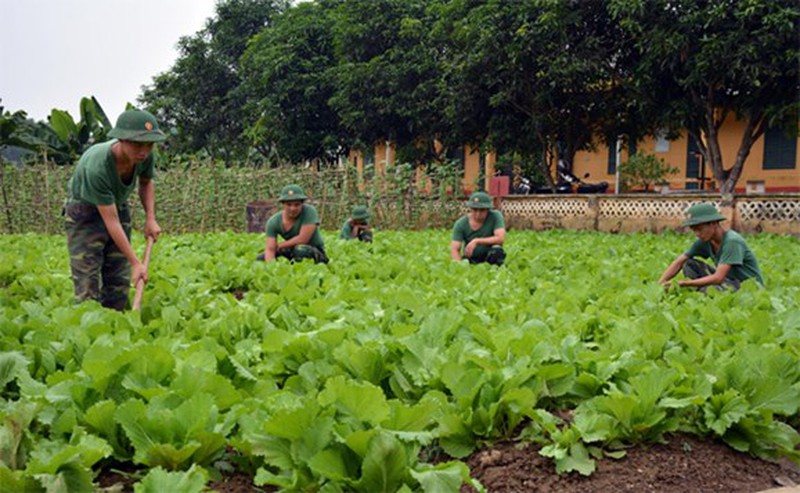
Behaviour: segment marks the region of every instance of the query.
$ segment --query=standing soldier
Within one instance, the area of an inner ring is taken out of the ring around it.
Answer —
[[[467,258],[470,263],[477,263],[486,262],[493,265],[503,265],[506,255],[502,247],[506,233],[504,220],[501,212],[492,208],[492,198],[484,192],[474,192],[465,205],[470,209],[469,213],[456,221],[453,230],[451,244],[451,259],[456,260],[462,260],[462,245],[463,247],[463,257]]]
[[[154,143],[164,141],[166,136],[159,128],[154,116],[143,110],[129,110],[121,114],[109,135],[113,140],[91,146],[81,157],[67,186],[67,198],[64,210],[71,271],[77,300],[94,299],[106,307],[122,311],[127,303],[131,282],[147,281],[147,269],[136,255],[130,243],[131,221],[128,198],[138,182],[139,196],[145,212],[144,235],[156,239],[161,231],[155,217],[154,157],[152,152]]]

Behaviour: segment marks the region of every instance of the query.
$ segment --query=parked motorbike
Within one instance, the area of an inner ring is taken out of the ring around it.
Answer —
[[[561,181],[567,183],[574,189],[575,193],[605,193],[609,186],[608,182],[588,183],[579,178],[570,172],[562,161],[559,160],[557,167],[557,171]],[[587,178],[591,175],[588,172],[584,174],[583,179]]]
[[[594,194],[605,193],[609,186],[608,182],[604,181],[597,183],[589,183],[582,180],[590,177],[590,173],[585,173],[582,179],[577,177],[568,170],[562,161],[559,161],[557,167],[558,181],[555,188],[555,194],[564,194],[579,193]],[[523,195],[534,194],[549,194],[553,193],[553,189],[545,185],[534,185],[527,177],[522,177],[519,185],[514,189],[514,193]]]

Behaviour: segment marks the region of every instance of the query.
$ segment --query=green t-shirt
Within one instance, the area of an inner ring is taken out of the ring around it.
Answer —
[[[711,242],[696,240],[684,254],[689,257],[712,258],[716,265],[723,264],[729,264],[732,268],[727,276],[739,281],[754,278],[763,285],[763,279],[755,256],[746,243],[743,237],[733,230],[729,230],[724,233],[719,251],[714,253]]]
[[[353,226],[351,220],[346,220],[341,229],[340,234],[340,239],[354,239],[353,234]],[[369,224],[365,221],[361,226],[366,226]]]
[[[469,221],[469,216],[466,215],[457,220],[453,228],[452,240],[461,242],[465,246],[474,239],[494,236],[494,231],[505,227],[504,219],[501,212],[497,210],[491,209],[488,214],[485,221],[477,230],[473,230],[470,226]],[[490,245],[477,245],[473,252],[473,257],[480,258],[486,255],[492,246]]]
[[[129,184],[123,183],[116,168],[116,164],[111,151],[111,145],[118,140],[112,140],[107,142],[93,145],[82,155],[67,186],[67,200],[93,205],[112,205],[123,206],[127,204],[128,198],[135,188],[139,176],[151,179],[154,177],[154,156],[152,152],[143,163],[136,164]]]
[[[266,231],[267,237],[274,238],[281,237],[286,241],[298,235],[302,226],[311,224],[319,226],[319,218],[318,213],[315,207],[307,204],[303,204],[302,210],[298,218],[290,230],[284,232],[282,224],[282,213],[278,212],[269,219],[266,225]],[[309,242],[310,245],[321,249],[325,246],[322,237],[318,228],[316,228]]]

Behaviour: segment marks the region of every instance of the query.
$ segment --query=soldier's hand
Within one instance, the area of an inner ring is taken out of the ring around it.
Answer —
[[[149,237],[152,236],[156,241],[160,233],[161,229],[158,223],[153,219],[151,220],[146,220],[144,230],[145,237]]]
[[[464,250],[464,256],[467,257],[471,257],[474,250],[478,243],[477,244],[477,239],[474,239],[467,244]]]
[[[138,262],[132,266],[132,281],[134,286],[141,280],[146,283],[148,279],[148,273],[146,267],[140,262]]]

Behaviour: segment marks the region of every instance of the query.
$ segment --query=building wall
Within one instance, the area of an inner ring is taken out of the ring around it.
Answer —
[[[490,153],[481,157],[480,150],[467,145],[464,149],[464,172],[462,183],[464,190],[468,193],[480,188],[489,189],[490,178],[494,175],[496,160],[495,155]],[[382,172],[386,166],[392,166],[396,159],[395,147],[390,144],[387,152],[387,145],[384,143],[374,146],[375,173]],[[359,175],[363,176],[365,156],[362,151],[351,150],[348,158],[351,163],[355,163]],[[483,183],[478,183],[483,170]],[[422,174],[418,174],[418,179],[424,179]]]
[[[763,182],[764,192],[800,192],[800,152],[800,137],[797,141],[795,169],[763,169],[765,137],[763,135],[754,143],[746,160],[736,188],[736,192],[746,192],[749,184],[754,187],[755,182]],[[637,143],[637,151],[656,155],[680,170],[669,178],[670,189],[684,189],[700,182],[695,178],[686,177],[688,139],[685,132],[677,139],[669,142],[668,150],[655,152],[656,140],[649,137]],[[614,192],[615,175],[608,173],[608,147],[600,144],[594,152],[578,152],[575,157],[573,171],[578,177],[589,171],[590,175],[587,181],[607,181],[611,184],[609,191]],[[724,166],[729,167],[734,162],[746,124],[731,115],[722,126],[719,140]],[[706,188],[717,189],[710,167],[706,166],[705,176],[712,179],[707,182]],[[622,150],[620,160],[624,163],[628,158],[627,149]]]
[[[736,188],[737,193],[743,193],[755,188],[757,183],[763,183],[764,192],[800,192],[800,138],[796,139],[795,165],[793,169],[764,169],[764,149],[765,137],[761,136],[752,146]],[[637,151],[655,155],[680,170],[667,179],[671,190],[699,189],[700,180],[694,177],[687,177],[687,152],[689,140],[685,132],[675,140],[669,141],[666,149],[656,151],[656,138],[648,137],[637,143]],[[609,148],[599,143],[593,152],[583,151],[576,153],[572,169],[576,176],[582,177],[589,172],[588,182],[608,181],[610,185],[609,192],[614,193],[615,173],[609,173]],[[495,171],[496,157],[495,153],[488,153],[481,159],[480,151],[465,145],[465,154],[463,186],[467,192],[474,191],[482,166],[484,170],[483,190],[490,190],[490,180]],[[719,139],[724,164],[727,168],[733,164],[746,125],[731,114],[721,128]],[[395,148],[390,144],[382,143],[375,146],[375,171],[379,172],[387,165],[392,165],[395,160]],[[717,189],[710,167],[705,167],[706,189]],[[354,151],[349,159],[356,162],[360,174],[363,170],[363,155]],[[620,162],[626,162],[630,154],[624,145],[620,155]]]

